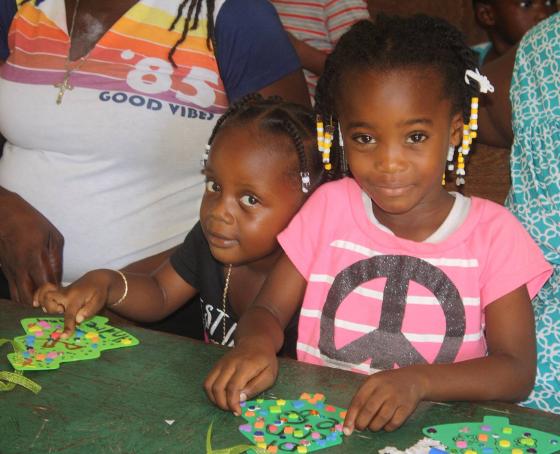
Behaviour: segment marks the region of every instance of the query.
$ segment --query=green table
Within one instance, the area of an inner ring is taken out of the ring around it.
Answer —
[[[246,442],[237,429],[244,421],[216,408],[207,400],[202,387],[203,379],[224,350],[218,346],[207,345],[184,338],[131,326],[126,329],[140,339],[141,344],[134,348],[106,351],[98,360],[62,364],[60,370],[25,373],[44,387],[37,396],[19,386],[11,392],[0,393],[0,454],[19,453],[204,453],[206,432],[210,423],[214,420],[213,449]],[[512,424],[528,426],[546,431],[560,433],[560,417],[505,404],[485,403],[426,403],[422,404],[402,429],[392,433],[355,433],[339,446],[326,451],[330,453],[377,453],[378,449],[389,446],[405,449],[423,437],[421,428],[433,424],[483,420],[484,415],[508,416]],[[281,360],[279,380],[270,393],[283,398],[296,399],[302,391],[320,392],[326,395],[328,402],[345,408],[364,376],[343,371],[309,365],[290,360]],[[42,312],[0,299],[0,338],[11,338],[24,334],[19,319],[42,316]],[[4,347],[0,353],[0,370],[10,370],[6,357],[9,349]],[[175,420],[171,426],[164,420]]]

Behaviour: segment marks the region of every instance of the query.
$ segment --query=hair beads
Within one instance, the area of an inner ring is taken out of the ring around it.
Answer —
[[[465,156],[469,154],[472,141],[477,137],[478,123],[478,118],[479,98],[474,95],[471,99],[469,123],[463,125],[463,134],[462,143],[458,151],[456,175],[456,186],[465,185]],[[494,92],[494,88],[486,76],[482,75],[477,68],[476,70],[465,70],[465,83],[470,86],[471,79],[476,81],[479,87],[479,91],[482,93]],[[451,148],[448,154],[448,159],[451,163],[448,167],[449,170],[453,170],[453,156],[450,158]]]
[[[330,161],[330,152],[331,150],[334,132],[334,128],[332,124],[332,119],[330,124],[325,127],[322,120],[318,115],[317,120],[317,139],[318,149],[321,154],[325,170],[329,171],[332,169],[332,165]]]

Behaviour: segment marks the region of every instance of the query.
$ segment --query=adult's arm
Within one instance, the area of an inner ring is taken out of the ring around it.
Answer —
[[[216,55],[221,76],[230,104],[250,92],[259,92],[265,96],[277,95],[287,100],[309,106],[309,97],[300,62],[287,34],[284,30],[275,9],[269,2],[261,0],[228,0],[224,4],[218,14],[216,21]]]
[[[41,285],[49,282],[60,285],[62,274],[62,254],[64,239],[62,235],[49,220],[17,194],[0,187],[0,249],[0,264],[9,284],[11,297],[14,301],[31,305],[34,291]]]
[[[494,86],[494,93],[485,95],[481,100],[481,107],[479,110],[479,129],[477,141],[492,146],[503,148],[509,148],[513,141],[512,118],[512,110],[509,96],[517,46],[515,46],[500,57],[494,60],[483,67],[482,71],[488,78]]]

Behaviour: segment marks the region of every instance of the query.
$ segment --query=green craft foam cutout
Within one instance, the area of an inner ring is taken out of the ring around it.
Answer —
[[[534,429],[510,424],[509,419],[505,417],[485,416],[482,422],[469,422],[428,426],[423,429],[423,433],[447,446],[447,452],[451,454],[464,454],[468,451],[474,451],[478,454],[522,453],[533,454],[549,454],[560,451],[560,436]],[[520,451],[513,451],[515,449]]]
[[[240,432],[259,448],[267,449],[267,453],[283,453],[287,452],[300,453],[309,453],[341,444],[343,439],[342,424],[346,413],[346,409],[326,404],[324,395],[303,393],[298,400],[290,400],[276,399],[272,400],[258,399],[245,402],[242,406],[242,416],[248,422],[239,426]]]
[[[108,318],[100,315],[78,324],[73,335],[66,339],[59,338],[64,326],[63,317],[51,317],[29,318],[20,321],[27,335],[16,337],[15,341],[24,347],[23,353],[11,353],[7,356],[14,369],[23,371],[38,370],[50,370],[59,368],[62,362],[76,361],[94,359],[100,357],[101,351],[138,345],[138,339],[121,329],[107,325]]]

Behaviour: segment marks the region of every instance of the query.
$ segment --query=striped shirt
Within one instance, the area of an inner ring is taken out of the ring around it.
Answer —
[[[369,15],[366,2],[362,0],[306,0],[302,1],[290,0],[271,0],[277,11],[284,28],[296,38],[317,49],[329,54],[341,36],[356,22],[363,19],[368,19]],[[313,97],[318,78],[318,76],[305,69],[305,74],[311,96]]]

